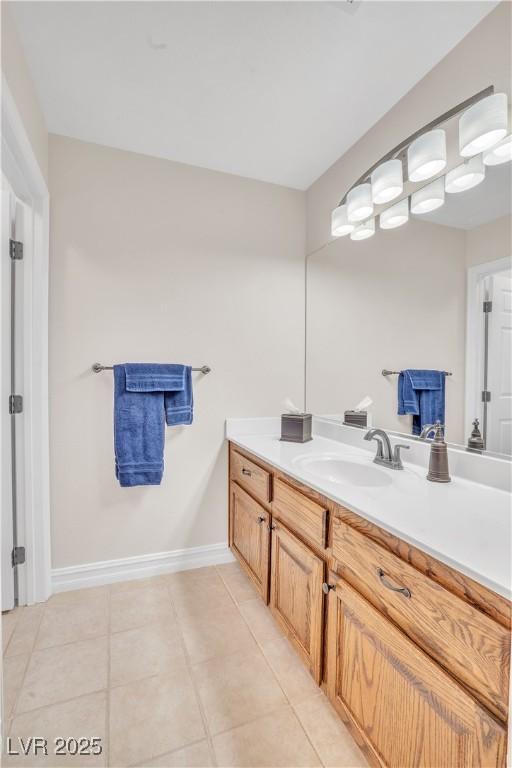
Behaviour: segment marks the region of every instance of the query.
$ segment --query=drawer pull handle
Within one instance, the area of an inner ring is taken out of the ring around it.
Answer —
[[[260,524],[264,522],[265,521],[265,517],[259,516],[258,516],[257,520],[258,524]]]
[[[377,569],[377,574],[381,582],[386,588],[399,593],[403,595],[404,597],[409,598],[411,597],[411,591],[406,587],[400,587],[394,586],[391,582],[387,580],[386,575],[382,568]]]
[[[328,595],[331,590],[335,589],[335,586],[324,582],[322,585],[322,590],[325,595]]]
[[[245,475],[250,476],[252,475],[251,471],[245,468],[242,468],[242,474]]]

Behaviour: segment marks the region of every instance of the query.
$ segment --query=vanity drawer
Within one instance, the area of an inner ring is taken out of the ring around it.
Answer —
[[[266,503],[269,503],[271,499],[271,474],[256,464],[234,450],[231,455],[231,479],[235,481],[245,488],[257,499]]]
[[[327,510],[319,504],[309,499],[281,480],[276,478],[274,482],[274,489],[272,511],[274,515],[289,527],[291,531],[299,534],[306,540],[322,549],[326,548],[327,526]]]
[[[375,606],[399,626],[422,648],[462,682],[495,714],[506,722],[508,710],[508,687],[510,656],[510,638],[506,629],[411,566],[339,519],[333,521],[333,555],[339,565],[340,574]]]

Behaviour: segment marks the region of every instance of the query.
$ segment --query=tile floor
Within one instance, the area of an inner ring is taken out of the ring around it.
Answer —
[[[318,766],[329,768],[360,768],[366,761],[325,697],[312,680],[237,563],[55,595],[44,605],[22,608],[2,616],[5,733],[10,735],[13,746],[18,746],[18,737],[40,736],[48,739],[51,746],[55,737],[101,737],[104,752],[99,756],[65,757],[52,755],[26,758],[4,755],[2,765],[68,765],[99,766],[236,767],[264,768]]]

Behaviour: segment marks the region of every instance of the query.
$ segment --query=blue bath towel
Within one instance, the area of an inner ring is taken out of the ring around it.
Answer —
[[[419,435],[426,424],[445,423],[445,371],[408,369],[400,372],[398,384],[398,415],[413,414],[412,429],[412,434]]]
[[[114,366],[114,425],[115,471],[121,486],[128,487],[139,485],[160,485],[163,473],[164,434],[165,422],[172,425],[193,423],[193,401],[190,366],[150,364],[126,364]]]

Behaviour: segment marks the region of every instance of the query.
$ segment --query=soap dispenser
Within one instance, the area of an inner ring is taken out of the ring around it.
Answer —
[[[439,422],[433,425],[426,425],[422,431],[420,438],[426,438],[430,431],[434,430],[434,438],[431,447],[429,466],[427,477],[429,481],[446,483],[451,481],[448,466],[448,458],[447,445],[444,439],[444,426]]]

